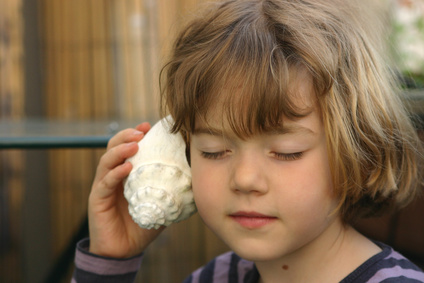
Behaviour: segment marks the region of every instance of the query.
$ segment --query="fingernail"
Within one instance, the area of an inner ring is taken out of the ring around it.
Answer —
[[[133,132],[133,135],[143,135],[144,133],[140,131],[137,130]]]

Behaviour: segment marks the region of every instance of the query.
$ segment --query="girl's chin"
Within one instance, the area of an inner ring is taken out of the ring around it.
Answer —
[[[277,260],[279,258],[275,255],[267,254],[261,253],[263,254],[248,252],[235,252],[237,255],[246,260],[257,263],[264,262],[269,262]]]
[[[230,249],[236,253],[237,255],[246,260],[254,262],[266,262],[273,261],[277,260],[283,256],[285,256],[281,253],[278,253],[275,248],[262,246],[263,247],[255,247],[252,245],[241,246],[239,245],[229,245]]]

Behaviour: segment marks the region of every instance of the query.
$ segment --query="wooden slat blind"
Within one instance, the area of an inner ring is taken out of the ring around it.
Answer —
[[[22,152],[16,151],[9,151],[7,152],[0,152],[0,278],[6,282],[18,282],[22,279],[20,271],[22,248],[19,244],[21,212],[24,190],[23,186],[24,158]],[[5,0],[0,0],[0,119],[11,119],[22,118],[24,114],[24,96],[25,90],[24,86],[23,45],[23,21],[21,12],[22,6],[22,0],[9,1]]]

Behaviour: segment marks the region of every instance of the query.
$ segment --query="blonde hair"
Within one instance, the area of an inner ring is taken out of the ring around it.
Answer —
[[[188,24],[177,37],[170,60],[162,70],[161,80],[163,115],[169,112],[175,120],[172,130],[183,134],[189,144],[189,135],[194,129],[195,117],[205,117],[213,104],[220,103],[223,114],[236,134],[243,138],[280,126],[283,116],[294,120],[309,114],[294,103],[294,94],[290,86],[300,69],[306,69],[312,78],[316,98],[325,128],[335,194],[341,200],[338,209],[344,222],[350,222],[356,217],[373,215],[389,205],[406,205],[415,195],[419,186],[419,155],[420,141],[399,97],[397,85],[382,54],[381,26],[369,12],[369,1],[337,0],[235,0],[212,4],[207,10]]]

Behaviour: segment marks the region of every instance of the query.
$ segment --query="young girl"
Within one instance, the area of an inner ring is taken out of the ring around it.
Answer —
[[[382,56],[378,39],[381,34],[376,21],[369,21],[369,1],[335,0],[245,0],[219,2],[188,24],[176,39],[171,59],[163,71],[163,103],[165,111],[174,117],[173,132],[180,132],[186,140],[192,173],[192,187],[198,211],[207,226],[234,251],[218,257],[189,276],[186,282],[424,282],[424,272],[385,244],[372,241],[356,231],[351,225],[359,217],[374,215],[387,207],[405,206],[414,197],[419,187],[419,140],[398,97],[398,91]],[[124,160],[137,152],[137,143],[151,127],[145,122],[136,128],[122,131],[111,139],[106,152],[100,161],[89,200],[90,241],[84,240],[77,245],[75,282],[132,282],[140,265],[142,253],[163,229],[145,230],[138,227],[131,219],[122,191],[122,182],[133,167]]]

